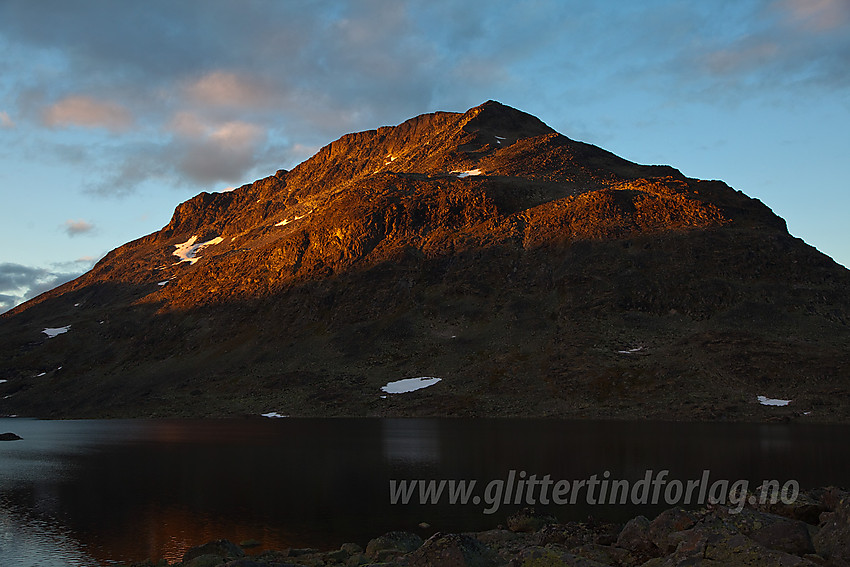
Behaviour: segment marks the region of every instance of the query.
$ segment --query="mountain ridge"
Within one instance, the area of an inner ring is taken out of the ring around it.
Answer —
[[[11,378],[0,389],[12,396],[0,404],[0,413],[36,412],[51,415],[149,415],[256,414],[263,408],[304,415],[598,415],[683,418],[690,409],[686,383],[699,378],[696,418],[749,419],[776,417],[755,402],[758,387],[798,393],[830,408],[820,418],[845,419],[844,398],[824,399],[823,391],[846,388],[850,273],[788,233],[784,221],[762,203],[718,181],[691,180],[672,167],[637,165],[604,150],[563,136],[535,117],[492,100],[462,113],[439,112],[415,117],[397,126],[344,135],[295,167],[225,193],[202,193],[180,204],[164,228],[111,251],[88,273],[0,316],[0,370]],[[450,378],[425,391],[382,399],[375,394],[381,380],[442,373]],[[88,381],[101,400],[97,405],[74,390],[74,380]],[[37,326],[72,326],[72,331],[41,340]],[[527,392],[517,391],[504,372],[522,373]],[[708,401],[722,384],[731,402]],[[64,408],[46,384],[62,387]],[[641,409],[648,391],[659,397]],[[31,378],[46,369],[48,378],[40,383]],[[666,384],[674,384],[672,393],[657,393]],[[703,366],[689,371],[685,359]]]

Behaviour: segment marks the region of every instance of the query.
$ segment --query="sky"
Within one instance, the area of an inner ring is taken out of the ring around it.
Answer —
[[[850,176],[844,171],[850,157],[850,0],[652,0],[428,1],[98,0],[0,0],[0,312],[83,273],[111,249],[166,226],[176,205],[202,191],[223,191],[293,167],[344,133],[397,124],[413,116],[438,110],[462,112],[491,98],[530,113],[570,138],[593,143],[637,163],[672,165],[690,177],[721,180],[768,205],[787,221],[790,233],[850,267]]]

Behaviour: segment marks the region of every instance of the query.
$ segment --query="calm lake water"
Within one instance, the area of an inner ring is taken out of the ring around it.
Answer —
[[[609,472],[611,479],[640,480],[647,471],[669,470],[669,479],[691,480],[709,469],[712,479],[747,480],[754,486],[767,479],[798,481],[803,488],[831,485],[850,486],[849,426],[774,424],[702,424],[479,419],[475,420],[405,419],[284,419],[173,421],[44,421],[25,419],[0,419],[0,432],[13,431],[25,439],[0,443],[0,565],[33,566],[92,566],[159,558],[177,561],[189,547],[223,537],[237,542],[253,538],[266,548],[307,547],[334,548],[349,540],[364,546],[370,538],[395,529],[408,529],[426,536],[434,532],[492,529],[520,506],[502,506],[493,514],[484,514],[485,504],[450,505],[445,496],[440,504],[390,504],[389,480],[432,479],[478,480],[480,494],[489,481],[507,478],[511,470],[571,481]],[[668,506],[590,505],[537,506],[564,520],[583,520],[590,516],[621,521],[640,513],[650,516]],[[428,531],[418,527],[420,521],[432,525]]]

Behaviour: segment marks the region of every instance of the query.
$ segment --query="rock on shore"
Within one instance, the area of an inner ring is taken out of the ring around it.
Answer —
[[[336,550],[294,549],[268,551],[248,557],[240,547],[226,540],[215,541],[190,549],[175,567],[318,567],[322,566],[423,567],[580,567],[779,566],[786,567],[823,566],[850,567],[850,493],[833,487],[802,494],[793,505],[780,504],[746,507],[739,511],[722,506],[711,506],[698,511],[670,508],[653,519],[639,516],[621,525],[592,522],[557,523],[554,518],[526,509],[508,518],[509,529],[500,528],[476,533],[437,533],[425,540],[415,533],[389,532],[370,541],[364,550],[359,544],[347,543]],[[132,567],[168,566],[168,562],[153,563],[149,561]]]

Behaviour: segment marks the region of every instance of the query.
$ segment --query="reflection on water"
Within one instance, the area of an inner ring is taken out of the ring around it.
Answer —
[[[440,461],[440,443],[438,423],[436,420],[422,419],[384,419],[382,423],[383,455],[385,460],[390,463],[425,464],[438,465]]]
[[[71,459],[93,450],[104,443],[118,442],[132,435],[135,427],[132,422],[116,422],[113,427],[104,428],[102,423],[89,421],[64,422],[59,426],[54,422],[20,419],[0,419],[0,430],[17,432],[24,440],[0,444],[0,565],[29,565],[43,567],[89,567],[97,563],[86,551],[70,528],[64,523],[60,483],[72,477],[76,471]],[[24,499],[19,498],[23,494],[28,496]]]
[[[798,480],[803,487],[850,484],[850,453],[846,449],[849,427],[778,424],[686,424],[546,421],[542,420],[332,419],[157,421],[48,421],[0,419],[0,431],[15,431],[25,440],[0,443],[0,565],[89,565],[139,561],[149,557],[177,561],[188,547],[223,537],[237,542],[256,538],[267,548],[306,547],[331,548],[349,540],[364,545],[370,538],[395,528],[417,531],[424,520],[440,531],[488,530],[517,508],[505,506],[492,516],[483,514],[483,506],[389,504],[389,479],[447,479],[487,481],[506,478],[510,469],[572,481],[610,470],[612,478],[638,481],[649,470],[669,469],[669,478],[696,479],[708,468],[713,479],[748,479],[755,485],[766,479]],[[573,505],[546,509],[562,520],[585,519],[589,514],[619,521],[640,513],[650,516],[664,508]]]
[[[89,567],[96,564],[96,561],[85,553],[69,529],[58,522],[53,522],[31,517],[15,506],[11,506],[0,493],[0,564],[9,566],[13,565],[47,567]]]
[[[759,427],[760,451],[767,453],[793,450],[794,442],[792,431],[787,427],[772,427],[769,425],[762,425]]]
[[[0,442],[0,489],[4,490],[33,482],[44,482],[53,481],[68,473],[69,458],[74,455],[81,455],[103,444],[118,443],[138,435],[140,424],[131,420],[117,420],[106,427],[102,421],[83,420],[60,422],[29,419],[0,419],[0,432],[12,431],[23,437],[24,441]]]

